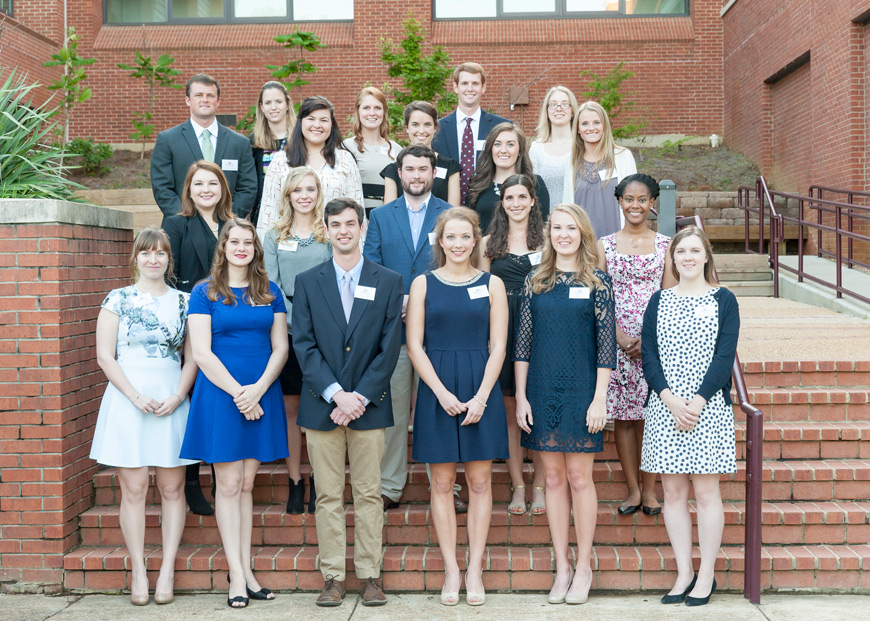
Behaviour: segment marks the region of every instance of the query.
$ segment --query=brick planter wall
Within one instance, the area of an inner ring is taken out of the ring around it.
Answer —
[[[108,290],[130,283],[129,258],[132,241],[132,213],[62,201],[0,200],[0,438],[0,581],[6,590],[60,589],[63,578],[63,554],[79,543],[78,516],[93,505],[93,478],[98,466],[87,456],[106,378],[96,364],[94,331],[99,307]]]

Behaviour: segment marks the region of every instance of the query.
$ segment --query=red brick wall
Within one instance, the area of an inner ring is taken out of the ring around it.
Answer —
[[[0,73],[4,79],[13,68],[17,74],[26,74],[31,82],[48,85],[61,74],[58,68],[44,68],[41,63],[50,60],[50,55],[56,51],[63,41],[63,17],[61,0],[35,0],[28,2],[15,2],[15,18],[6,17],[0,41]],[[50,96],[51,92],[43,89],[37,89],[33,92],[35,104],[41,104]],[[4,19],[4,14],[0,12],[0,21]]]
[[[3,201],[0,212],[0,398],[0,581],[61,584],[63,554],[79,542],[78,515],[93,505],[92,479],[98,467],[88,456],[105,378],[95,360],[94,331],[99,307],[108,290],[130,283],[128,263],[133,231],[61,223],[9,224],[12,211],[23,201]],[[99,210],[88,206],[75,206],[76,210]]]
[[[308,56],[321,69],[311,78],[312,83],[294,98],[323,93],[335,103],[341,128],[346,131],[356,93],[367,81],[380,87],[387,80],[378,45],[381,36],[400,41],[404,18],[411,13],[430,30],[432,42],[443,46],[457,63],[467,59],[481,62],[490,74],[484,106],[520,122],[528,132],[535,128],[539,101],[550,86],[561,82],[578,91],[582,88],[578,72],[584,68],[603,74],[621,59],[638,75],[627,84],[650,122],[649,133],[681,133],[704,136],[723,132],[722,43],[719,0],[692,0],[692,17],[645,19],[553,20],[432,22],[432,0],[356,0],[354,22],[301,24],[302,29],[315,31],[329,47]],[[221,112],[243,115],[256,100],[261,85],[270,77],[264,64],[281,64],[285,59],[284,51],[271,37],[293,30],[290,24],[203,26],[102,26],[102,0],[69,0],[69,21],[82,35],[81,54],[99,59],[88,71],[95,95],[74,122],[72,135],[128,143],[133,110],[140,110],[147,92],[115,65],[132,61],[136,49],[143,49],[143,35],[155,54],[170,53],[185,77],[202,70],[212,73],[222,84]],[[157,103],[156,126],[161,130],[183,121],[189,115],[181,93],[165,89]],[[507,102],[508,87],[530,84],[531,106],[510,111]]]

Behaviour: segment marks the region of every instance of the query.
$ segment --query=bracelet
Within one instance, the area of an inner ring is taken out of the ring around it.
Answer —
[[[476,394],[473,397],[475,401],[476,401],[484,408],[488,407],[487,406],[487,404],[479,399]]]
[[[181,397],[176,393],[174,393],[174,395],[178,400],[179,404],[183,402],[184,399]]]

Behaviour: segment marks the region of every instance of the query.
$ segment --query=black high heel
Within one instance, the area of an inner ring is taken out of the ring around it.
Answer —
[[[200,463],[196,463],[188,465],[186,470],[185,491],[185,497],[189,508],[192,513],[199,515],[214,515],[215,511],[205,497],[200,482],[199,477]]]
[[[676,594],[666,594],[661,599],[661,604],[676,604],[681,603],[688,598],[687,597],[688,593],[694,588],[697,580],[697,574],[694,574],[691,582],[687,588],[682,593]]]
[[[302,478],[297,482],[290,478],[289,479],[289,491],[285,514],[304,514],[304,498],[305,482]]]
[[[705,597],[700,598],[688,596],[685,597],[685,605],[693,607],[706,605],[709,602],[710,598],[715,591],[717,587],[716,581],[714,577],[712,584],[711,590],[709,594]]]
[[[227,599],[227,605],[232,608],[239,609],[246,608],[249,604],[249,598],[244,596],[235,596]],[[231,584],[231,579],[229,573],[227,575],[227,581],[230,586]],[[242,603],[242,606],[234,606],[233,603]],[[250,594],[250,591],[246,585],[246,589]]]
[[[274,596],[271,590],[267,588],[263,587],[258,591],[254,591],[246,586],[247,593],[251,599],[258,600],[275,600]],[[273,597],[268,597],[271,595]]]

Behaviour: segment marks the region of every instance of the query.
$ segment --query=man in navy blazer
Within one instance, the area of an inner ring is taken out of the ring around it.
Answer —
[[[191,112],[190,119],[175,127],[163,131],[158,134],[151,160],[151,181],[154,198],[165,217],[179,213],[181,208],[180,199],[188,169],[194,162],[204,159],[218,164],[226,177],[233,200],[233,211],[241,217],[247,216],[253,209],[257,193],[257,178],[249,139],[217,122],[216,114],[220,101],[220,87],[216,80],[206,74],[196,74],[187,82],[185,101]]]
[[[379,581],[384,515],[380,489],[380,464],[385,445],[385,428],[393,426],[390,380],[401,346],[402,280],[398,274],[362,257],[359,244],[364,216],[363,207],[350,199],[338,197],[324,207],[327,230],[333,249],[333,259],[296,276],[292,313],[293,345],[304,377],[297,422],[305,431],[312,468],[317,475],[316,515],[321,572],[326,582],[316,603],[321,606],[338,606],[344,597],[346,533],[343,497],[345,485],[345,453],[349,461],[355,515],[354,538],[354,568],[361,585],[361,602],[368,607],[387,603]]]
[[[463,167],[460,177],[461,204],[465,204],[468,188],[468,183],[476,167],[478,156],[492,128],[503,122],[510,122],[508,119],[483,111],[480,104],[486,89],[486,76],[480,64],[468,62],[461,64],[453,70],[453,88],[458,97],[458,109],[440,120],[438,130],[431,146],[435,151],[460,163]],[[463,150],[463,139],[470,127],[470,149]]]

